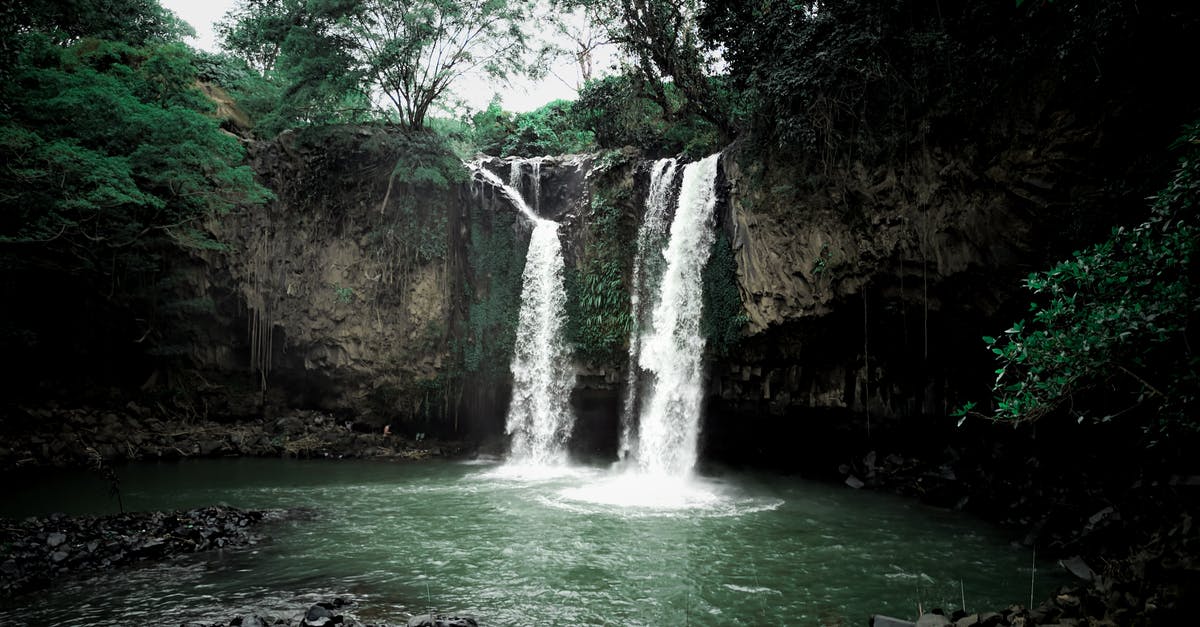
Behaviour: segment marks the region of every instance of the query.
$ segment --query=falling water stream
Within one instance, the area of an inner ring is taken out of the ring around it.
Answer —
[[[690,475],[696,462],[703,389],[703,358],[705,339],[700,329],[703,284],[702,275],[715,236],[713,226],[716,197],[715,185],[719,155],[713,155],[685,166],[675,215],[671,225],[669,242],[665,251],[666,268],[661,279],[659,294],[652,313],[652,326],[639,342],[638,364],[653,378],[649,382],[649,395],[641,409],[635,459],[638,467],[650,476],[685,480]]]
[[[533,467],[557,466],[566,462],[566,441],[574,424],[569,399],[574,382],[571,354],[563,335],[566,299],[563,272],[564,264],[557,223],[539,217],[527,204],[519,188],[524,160],[514,160],[511,165],[510,184],[506,184],[496,175],[477,163],[471,165],[473,171],[484,180],[500,190],[533,225],[522,281],[521,303],[511,368],[513,379],[512,399],[506,421],[506,432],[512,436],[509,460],[514,464]],[[534,171],[536,181],[540,162],[535,162]],[[537,197],[537,182],[532,196]]]
[[[676,171],[676,159],[669,158],[657,161],[652,165],[650,186],[643,217],[637,233],[636,250],[631,272],[630,308],[632,323],[627,371],[627,378],[622,407],[619,453],[623,457],[634,449],[636,422],[641,380],[638,374],[638,357],[640,350],[642,330],[649,322],[646,318],[646,299],[653,307],[653,297],[657,295],[664,264],[661,253],[667,233],[669,204]]]

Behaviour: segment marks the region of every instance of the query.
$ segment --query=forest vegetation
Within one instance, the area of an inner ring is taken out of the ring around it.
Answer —
[[[152,0],[101,3],[51,2],[8,6],[4,14],[4,107],[0,115],[4,217],[0,233],[5,277],[18,294],[29,271],[48,272],[87,288],[89,303],[129,312],[123,323],[137,325],[149,353],[169,354],[175,341],[161,321],[194,303],[158,301],[156,289],[171,279],[172,249],[222,247],[203,225],[231,209],[267,201],[271,194],[254,182],[232,130],[266,140],[285,130],[306,132],[337,124],[397,124],[430,140],[419,142],[445,154],[404,170],[409,182],[457,180],[456,160],[476,152],[500,155],[561,154],[635,146],[648,156],[709,154],[733,140],[760,147],[761,159],[895,159],[918,145],[941,142],[1017,106],[1023,84],[1051,68],[1068,83],[1154,84],[1129,79],[1144,69],[1126,61],[1140,51],[1172,45],[1197,21],[1180,3],[1145,11],[1130,3],[1055,2],[930,4],[905,1],[802,3],[677,0],[557,0],[550,8],[499,1],[426,0],[409,4],[339,0],[244,0],[218,24],[223,53],[196,52],[180,42],[189,28]],[[1196,383],[1195,358],[1172,347],[1184,346],[1196,302],[1190,283],[1195,184],[1194,130],[1176,142],[1183,154],[1178,177],[1166,183],[1146,221],[1135,220],[1026,283],[1044,300],[992,345],[1003,366],[996,384],[995,419],[1025,421],[1052,413],[1108,419],[1132,412],[1159,427],[1186,420]],[[469,111],[457,97],[455,82],[468,76],[538,75],[554,54],[571,54],[588,72],[576,98],[514,115],[497,100],[481,111]],[[11,348],[40,342],[20,316],[6,316],[0,341]],[[575,47],[552,46],[532,32],[533,20],[575,16],[556,27]],[[592,74],[590,55],[599,41],[620,47],[620,62],[602,75]],[[203,86],[227,91],[239,114],[222,122]],[[1096,385],[1109,390],[1099,412],[1068,402]]]
[[[649,159],[678,158],[681,168],[716,152],[714,237],[702,276],[704,360],[711,372],[712,450],[737,447],[749,465],[822,463],[837,480],[909,481],[897,490],[1030,528],[1026,547],[1044,539],[1103,555],[1113,581],[1175,577],[1171,553],[1194,553],[1193,496],[1175,498],[1199,481],[1193,451],[1200,439],[1196,245],[1200,234],[1200,113],[1188,64],[1200,57],[1200,13],[1190,1],[920,0],[240,0],[216,25],[220,51],[197,50],[185,42],[193,30],[156,0],[49,0],[3,4],[0,11],[0,351],[12,365],[0,426],[27,436],[71,407],[112,408],[196,433],[201,419],[236,423],[237,454],[317,454],[323,434],[402,457],[402,444],[382,436],[496,436],[510,390],[528,232],[504,198],[472,182],[467,160],[531,177],[522,158],[569,155],[535,162],[580,204],[561,213],[566,337],[580,374],[573,404],[615,420],[636,321],[629,295]],[[573,96],[514,112],[492,88],[512,79],[547,79],[563,60],[579,71]],[[125,451],[91,444],[75,438],[37,438],[44,459],[76,450],[119,488],[107,459]],[[312,349],[276,372],[271,363],[306,332]],[[483,107],[465,97],[483,86],[496,95]],[[195,455],[235,450],[204,438]],[[269,404],[312,413],[275,420]],[[190,456],[161,432],[161,452]],[[1137,588],[1148,616],[1158,591]],[[308,324],[284,328],[287,313]]]

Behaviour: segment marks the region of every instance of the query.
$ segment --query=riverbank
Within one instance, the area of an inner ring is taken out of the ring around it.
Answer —
[[[211,457],[365,458],[410,460],[461,456],[469,450],[466,443],[435,441],[419,436],[410,438],[397,434],[383,434],[382,428],[337,418],[327,413],[305,410],[290,410],[275,417],[233,421],[220,421],[179,418],[132,401],[120,409],[46,407],[35,409],[10,409],[3,421],[4,437],[0,444],[0,471],[26,467],[56,466],[93,468],[113,463]]]
[[[274,613],[256,613],[235,615],[230,620],[215,623],[203,622],[183,622],[179,627],[261,627],[274,626],[297,627],[323,627],[337,625],[344,627],[387,627],[391,625],[409,627],[479,627],[479,623],[471,616],[451,616],[440,614],[430,614],[416,615],[409,619],[390,623],[372,619],[366,622],[359,620],[355,613],[359,608],[356,601],[341,596],[329,600],[319,601],[307,606],[297,606],[286,614]]]
[[[960,608],[945,608],[945,617],[928,616],[920,627],[1071,625],[1081,627],[1146,626],[1191,624],[1200,609],[1200,543],[1193,515],[1200,510],[1200,477],[1180,473],[1162,458],[1139,463],[1114,445],[1093,442],[1090,447],[1071,446],[1069,441],[1029,442],[1041,448],[1017,459],[1017,447],[996,446],[970,450],[949,448],[925,457],[876,450],[847,460],[837,470],[847,488],[889,492],[915,498],[932,505],[966,511],[1006,528],[1013,534],[1012,545],[1053,560],[1079,582],[1045,599],[1031,599],[1033,606],[1019,605],[968,615]]]

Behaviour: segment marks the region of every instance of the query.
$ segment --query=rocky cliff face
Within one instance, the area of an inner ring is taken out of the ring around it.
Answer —
[[[1104,229],[1088,229],[1082,214],[1110,224],[1122,206],[1141,207],[1145,189],[1127,187],[1114,196],[1112,181],[1139,176],[1136,165],[1113,164],[1112,155],[1137,142],[1111,131],[1108,121],[1048,111],[1009,136],[950,147],[936,142],[893,162],[790,160],[735,144],[723,155],[717,223],[731,244],[747,327],[727,355],[712,354],[708,437],[711,449],[751,449],[763,434],[827,425],[856,430],[910,416],[945,416],[956,402],[985,395],[989,359],[978,339],[1021,315],[1020,277]],[[204,253],[193,272],[193,289],[218,304],[193,353],[212,372],[235,372],[242,383],[259,390],[259,402],[345,412],[375,422],[399,421],[414,430],[495,433],[502,427],[511,377],[508,369],[529,229],[508,202],[451,163],[447,180],[420,176],[433,157],[404,136],[380,128],[345,128],[318,138],[286,135],[253,148],[255,168],[278,199],[266,209],[239,213],[210,225],[230,250]],[[560,222],[569,274],[603,271],[603,263],[617,258],[627,279],[632,255],[621,253],[637,231],[646,192],[647,164],[628,149],[599,155],[549,158],[521,165],[520,185],[541,215]],[[593,345],[579,358],[576,400],[584,449],[603,455],[614,445],[624,362],[624,339]],[[482,164],[508,181],[513,160],[492,159]],[[816,417],[830,413],[843,417],[822,422]]]
[[[269,206],[224,217],[209,226],[229,249],[204,253],[192,274],[192,290],[217,302],[216,313],[192,354],[210,372],[231,373],[240,384],[259,389],[260,404],[340,411],[371,423],[394,422],[416,431],[494,431],[507,403],[507,351],[512,347],[508,319],[515,316],[529,230],[509,203],[488,186],[470,181],[465,168],[453,161],[443,180],[426,180],[413,176],[426,157],[396,132],[378,128],[345,128],[318,138],[289,134],[252,148],[253,162],[262,182],[278,196]],[[587,160],[564,159],[542,163],[539,207],[545,216],[561,219],[578,210]],[[484,164],[507,180],[510,161],[490,160]]]
[[[956,146],[931,144],[887,163],[867,163],[847,157],[834,163],[802,158],[792,161],[733,147],[723,161],[730,199],[721,220],[736,252],[739,288],[749,321],[744,339],[728,358],[712,363],[709,450],[764,450],[763,443],[829,436],[829,429],[849,431],[860,441],[906,417],[923,416],[944,428],[953,422],[945,418],[962,401],[987,399],[992,364],[980,337],[999,333],[1023,315],[1030,297],[1020,286],[1023,276],[1104,235],[1114,222],[1134,221],[1145,207],[1144,197],[1159,183],[1144,156],[1156,150],[1137,129],[1102,117],[1083,119],[1063,110],[1046,110],[1021,127],[989,129]],[[922,438],[920,426],[907,422],[905,433]]]

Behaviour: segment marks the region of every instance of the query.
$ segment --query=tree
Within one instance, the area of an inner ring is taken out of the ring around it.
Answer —
[[[245,61],[250,67],[265,75],[274,70],[288,33],[295,20],[301,16],[304,7],[303,0],[243,0],[232,9],[216,24],[215,29],[221,43],[222,49]]]
[[[134,19],[130,31],[114,30],[107,18],[90,22],[71,21],[57,13],[42,15],[6,42],[14,52],[7,79],[0,84],[0,160],[6,164],[0,171],[0,279],[11,294],[31,294],[1,322],[0,348],[15,359],[56,359],[47,346],[63,329],[45,321],[80,316],[96,326],[103,324],[98,314],[88,317],[86,302],[123,321],[121,339],[92,337],[86,342],[161,348],[158,322],[170,300],[162,285],[181,249],[221,247],[208,234],[206,222],[238,206],[261,202],[270,194],[254,182],[238,139],[222,131],[212,112],[215,107],[198,88],[192,52],[179,41],[161,41],[145,34],[171,32],[170,16],[154,3],[145,3],[147,24]],[[97,35],[120,36],[125,31],[131,41],[100,39]],[[53,296],[57,306],[38,297]],[[72,359],[82,359],[71,345]]]
[[[6,36],[5,49],[14,50],[8,37],[37,30],[60,43],[71,43],[85,37],[91,37],[140,45],[178,41],[181,36],[194,34],[190,27],[160,5],[157,0],[42,0],[38,2],[20,2],[6,3],[0,10],[0,24]]]
[[[995,407],[989,415],[973,411],[974,403],[961,409],[959,415],[986,415],[995,420],[1016,423],[1031,422],[1047,416],[1065,414],[1078,420],[1092,419],[1106,422],[1128,414],[1141,419],[1152,443],[1163,433],[1200,430],[1193,408],[1200,390],[1200,357],[1193,352],[1196,313],[1200,310],[1200,297],[1194,283],[1200,233],[1200,121],[1191,126],[1177,144],[1186,150],[1173,181],[1157,196],[1150,219],[1133,228],[1117,228],[1107,240],[1079,252],[1049,270],[1031,274],[1024,283],[1036,296],[1029,321],[1018,321],[1000,337],[983,338],[999,362],[994,385]]]
[[[487,0],[476,2],[457,0],[420,0],[401,4],[384,0],[368,0],[352,8],[341,21],[341,26],[356,46],[356,51],[365,72],[392,103],[409,129],[421,129],[432,105],[443,96],[456,80],[481,72],[493,78],[502,79],[523,68],[520,61],[527,48],[524,22],[531,16],[530,3]]]
[[[476,75],[500,79],[531,69],[524,57],[529,48],[525,27],[533,13],[533,3],[498,0],[410,0],[402,3],[383,0],[247,0],[228,15],[220,28],[225,46],[264,72],[278,70],[281,79],[289,84],[286,93],[307,95],[311,100],[338,100],[354,90],[367,97],[380,96],[391,104],[409,129],[421,129],[434,103],[445,103],[457,81]]]
[[[183,245],[202,243],[202,221],[210,215],[227,211],[240,202],[264,198],[264,191],[253,182],[249,169],[239,164],[243,154],[236,139],[219,131],[216,120],[204,115],[214,107],[197,89],[189,51],[181,43],[139,48],[122,43],[88,39],[65,48],[38,34],[25,37],[23,53],[14,74],[22,90],[7,89],[12,109],[0,127],[0,150],[9,166],[3,174],[5,215],[0,227],[0,243],[53,245],[71,252],[82,266],[90,270],[107,265],[95,257],[113,253],[134,258],[145,241],[165,237]]]
[[[710,71],[714,60],[701,36],[697,19],[701,4],[695,0],[564,0],[560,3],[568,8],[581,7],[608,30],[608,40],[619,45],[633,59],[633,67],[641,74],[649,88],[647,92],[668,118],[676,115],[677,110],[698,115],[715,127],[727,141],[731,138],[734,130],[726,91],[713,81]],[[668,80],[686,97],[679,103],[672,102],[664,85]]]

